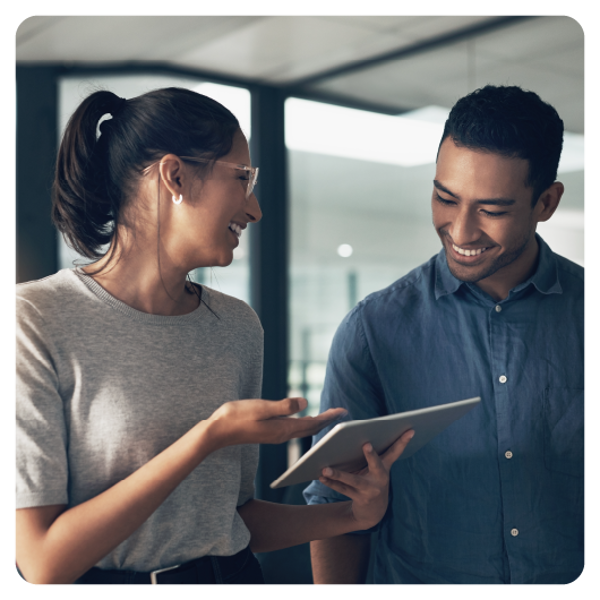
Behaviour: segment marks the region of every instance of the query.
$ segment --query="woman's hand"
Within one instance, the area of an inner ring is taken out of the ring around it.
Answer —
[[[367,467],[354,473],[350,473],[330,468],[324,468],[320,481],[332,489],[352,499],[351,507],[353,519],[357,522],[357,530],[369,529],[378,523],[383,517],[387,509],[389,492],[389,472],[393,463],[398,459],[414,435],[414,430],[406,432],[380,457],[369,443],[363,446],[363,452],[367,461]]]
[[[258,399],[250,399],[227,402],[214,412],[208,420],[209,428],[208,430],[216,448],[233,445],[252,443],[277,444],[296,438],[311,436],[347,413],[345,409],[339,408],[331,409],[314,417],[289,418],[290,416],[305,409],[308,403],[305,398],[287,398],[279,401],[273,401]]]

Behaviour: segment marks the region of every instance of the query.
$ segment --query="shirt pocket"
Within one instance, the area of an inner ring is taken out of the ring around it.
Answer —
[[[544,448],[544,458],[545,466],[550,470],[581,478],[584,472],[584,390],[580,388],[558,387],[547,387],[544,399],[544,419],[545,423]]]

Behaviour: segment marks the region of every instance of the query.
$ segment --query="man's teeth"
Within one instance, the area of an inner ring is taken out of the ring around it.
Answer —
[[[453,244],[452,245],[453,249],[458,253],[464,256],[476,256],[487,250],[489,248],[481,248],[474,250],[465,250]]]
[[[228,228],[236,234],[238,238],[240,237],[242,232],[242,228],[238,225],[235,223],[231,222],[230,224],[229,222]]]

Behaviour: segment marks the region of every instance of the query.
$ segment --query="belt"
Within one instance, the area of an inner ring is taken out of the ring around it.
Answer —
[[[182,564],[160,569],[150,572],[141,572],[126,570],[108,570],[94,567],[77,580],[77,584],[199,584],[222,583],[264,583],[258,562],[248,547],[233,556],[206,556],[195,559]]]

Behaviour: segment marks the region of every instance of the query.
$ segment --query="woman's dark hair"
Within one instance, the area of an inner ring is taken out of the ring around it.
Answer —
[[[229,110],[214,100],[190,90],[172,87],[153,91],[127,100],[107,91],[94,92],[84,100],[70,118],[58,152],[55,177],[52,192],[52,220],[69,246],[84,256],[95,259],[103,257],[102,246],[116,239],[119,234],[118,226],[124,219],[123,207],[135,193],[143,169],[170,153],[180,156],[194,156],[215,160],[229,153],[233,144],[233,137],[240,128],[239,122]],[[202,291],[196,286],[186,287],[188,292],[197,294],[202,303]],[[100,118],[109,113],[112,117],[101,122],[99,138],[96,133]],[[109,259],[113,259],[117,243],[112,243]],[[194,167],[199,173],[208,169],[204,164]],[[160,272],[160,252],[157,247],[158,268]]]
[[[529,173],[526,185],[533,187],[532,205],[536,204],[539,197],[556,179],[558,166],[563,144],[563,122],[553,107],[542,100],[536,93],[524,90],[517,86],[496,86],[488,85],[462,98],[454,105],[446,122],[440,146],[447,137],[451,137],[455,144],[475,150],[481,149],[510,157],[518,157],[529,161]]]
[[[240,126],[235,116],[221,104],[203,95],[182,88],[166,88],[153,91],[125,101],[110,91],[97,91],[86,98],[75,111],[68,123],[59,149],[52,195],[52,220],[71,247],[84,256],[93,259],[102,257],[102,247],[113,239],[123,206],[138,184],[142,170],[168,153],[216,159],[227,154],[231,149],[234,135]],[[98,138],[97,129],[100,119],[108,113],[113,117],[102,121]]]

